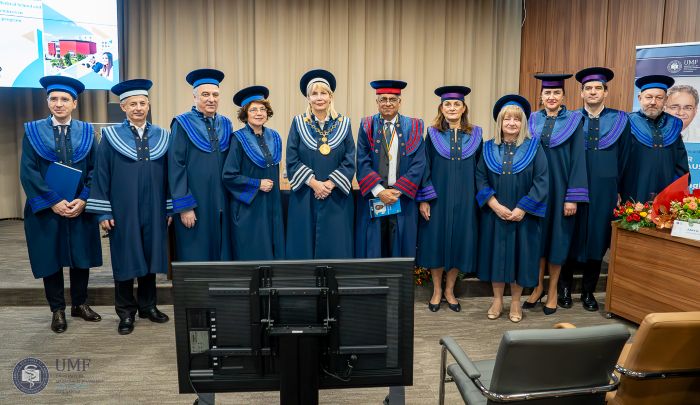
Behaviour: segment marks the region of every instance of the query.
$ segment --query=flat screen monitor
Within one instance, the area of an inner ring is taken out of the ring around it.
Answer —
[[[109,89],[120,81],[119,72],[120,59],[118,43],[117,0],[14,0],[0,2],[0,87],[40,88],[39,78],[48,75],[60,75],[67,76],[80,80],[89,89]]]
[[[385,259],[196,263],[173,263],[173,289],[179,385],[180,393],[279,390],[281,364],[278,336],[296,333],[317,336],[320,354],[318,360],[319,389],[412,385],[413,349],[413,258]]]

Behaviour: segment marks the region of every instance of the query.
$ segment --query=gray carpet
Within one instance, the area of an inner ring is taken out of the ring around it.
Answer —
[[[46,307],[0,307],[0,319],[4,326],[0,332],[0,404],[191,404],[195,396],[178,394],[173,321],[160,325],[138,319],[133,335],[121,336],[116,334],[117,319],[112,307],[96,307],[104,320],[99,323],[88,323],[78,319],[69,318],[69,329],[60,336],[49,331],[50,313]],[[440,336],[452,335],[475,361],[494,357],[502,334],[506,330],[520,328],[549,328],[557,322],[571,322],[583,326],[622,322],[634,332],[635,326],[617,319],[609,320],[600,313],[585,312],[576,299],[574,309],[560,310],[554,315],[545,317],[539,306],[531,312],[526,312],[521,324],[512,324],[505,315],[496,321],[486,320],[486,312],[491,300],[487,298],[470,298],[462,300],[463,312],[455,313],[444,308],[436,313],[429,312],[423,298],[417,298],[415,312],[414,386],[407,388],[407,404],[436,404],[438,395]],[[42,360],[49,368],[50,379],[47,387],[35,395],[22,394],[12,383],[12,370],[17,362],[29,356]],[[387,392],[386,388],[320,391],[321,404],[380,404]],[[265,404],[278,403],[280,394],[273,392],[259,393],[233,393],[217,395],[217,404]],[[65,370],[63,359],[89,359],[89,367],[82,372]],[[447,404],[462,403],[455,386],[447,385]],[[172,317],[172,306],[162,306],[161,309]]]

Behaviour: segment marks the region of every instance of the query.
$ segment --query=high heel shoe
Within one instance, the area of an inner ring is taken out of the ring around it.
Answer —
[[[502,309],[503,311],[502,305],[501,308],[497,312],[492,310],[493,306],[493,305],[491,306],[487,312],[487,318],[490,320],[494,320],[499,318],[502,314]]]
[[[557,311],[557,307],[555,306],[554,308],[550,308],[545,305],[543,305],[543,311],[545,315],[551,315],[555,313]]]
[[[523,316],[522,311],[521,309],[519,313],[513,311],[513,305],[512,304],[518,304],[513,302],[511,305],[511,309],[509,313],[509,318],[511,322],[516,323],[520,322],[521,321]],[[516,305],[515,307],[517,311],[519,306],[520,305]]]
[[[459,302],[455,303],[457,304],[452,304],[448,302],[448,305],[449,309],[455,312],[460,312],[461,310],[461,306]]]
[[[439,311],[441,304],[441,302],[438,302],[438,304],[433,304],[429,302],[428,305],[428,307],[431,312],[435,312]]]
[[[535,301],[536,302],[531,302],[527,301],[527,300],[523,302],[521,307],[524,309],[531,309],[535,307],[538,303],[540,303],[545,294],[544,289],[541,294],[539,296]]]

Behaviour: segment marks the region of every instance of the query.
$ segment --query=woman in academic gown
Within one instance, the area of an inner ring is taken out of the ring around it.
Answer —
[[[435,94],[441,97],[437,116],[427,132],[426,143],[427,162],[424,177],[415,199],[420,202],[419,210],[421,215],[419,226],[418,248],[416,256],[416,265],[431,268],[434,290],[428,306],[433,313],[439,310],[442,296],[442,278],[445,268],[447,273],[444,295],[451,310],[458,312],[462,309],[454,295],[453,290],[458,272],[469,273],[475,272],[478,227],[477,218],[475,172],[481,149],[482,129],[469,123],[467,107],[464,100],[471,90],[463,86],[444,86],[435,90]]]
[[[544,108],[532,114],[529,121],[529,128],[534,138],[538,138],[547,157],[549,169],[549,184],[548,203],[542,235],[542,245],[539,282],[529,297],[523,304],[524,309],[532,308],[545,294],[543,286],[545,266],[550,276],[546,302],[542,310],[547,316],[557,311],[557,285],[562,266],[568,257],[574,230],[577,204],[589,202],[587,180],[582,115],[580,111],[567,110],[563,103],[565,95],[564,90],[564,82],[571,74],[542,74],[534,76],[542,81],[541,99]]]
[[[230,201],[232,228],[233,260],[271,260],[284,258],[284,237],[281,200],[279,185],[279,164],[282,153],[282,142],[278,131],[263,126],[274,113],[268,99],[269,90],[262,86],[252,86],[239,91],[233,98],[235,104],[239,106],[238,119],[245,124],[243,128],[235,131],[227,158],[223,167],[223,183],[231,195]]]
[[[482,157],[478,164],[476,176],[477,190],[476,198],[482,211],[479,236],[478,278],[484,281],[491,281],[495,299],[487,313],[488,319],[497,319],[502,314],[505,283],[510,283],[512,299],[508,318],[513,322],[519,322],[522,318],[520,299],[523,287],[533,287],[537,285],[541,246],[542,241],[539,237],[546,212],[549,176],[546,156],[537,138],[531,136],[527,123],[530,107],[526,99],[518,95],[505,95],[494,106],[493,115],[497,123],[497,134],[484,143]]]
[[[352,182],[355,172],[355,147],[349,118],[337,113],[333,105],[333,94],[336,82],[334,76],[328,71],[317,69],[303,75],[300,82],[300,89],[309,102],[306,113],[295,116],[292,122],[288,138],[286,155],[287,173],[291,188],[288,210],[286,246],[286,259],[353,258],[353,211]]]

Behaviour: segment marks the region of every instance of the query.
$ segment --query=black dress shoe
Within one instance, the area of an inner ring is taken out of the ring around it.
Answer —
[[[101,316],[91,309],[88,304],[80,304],[82,305],[75,306],[71,308],[71,317],[79,317],[87,321],[94,322],[98,322],[102,320]]]
[[[121,335],[126,335],[132,333],[134,329],[134,318],[132,317],[121,318],[118,327],[118,333]]]
[[[168,321],[169,317],[165,314],[160,311],[155,307],[145,311],[139,311],[139,318],[147,318],[153,322],[158,323],[164,323]]]
[[[461,306],[459,302],[455,304],[452,304],[448,302],[448,305],[449,309],[455,312],[460,312],[461,310]]]
[[[561,289],[561,290],[558,294],[557,302],[560,307],[565,308],[571,308],[573,304],[570,288],[565,287]]]
[[[432,312],[436,312],[440,309],[441,303],[440,301],[438,304],[433,304],[429,302],[428,305],[429,310]]]
[[[585,310],[594,312],[599,310],[599,306],[597,301],[592,293],[582,293],[581,298],[583,307]]]
[[[67,324],[65,314],[65,310],[60,309],[53,312],[52,320],[51,325],[51,330],[56,333],[63,333],[67,328]]]

